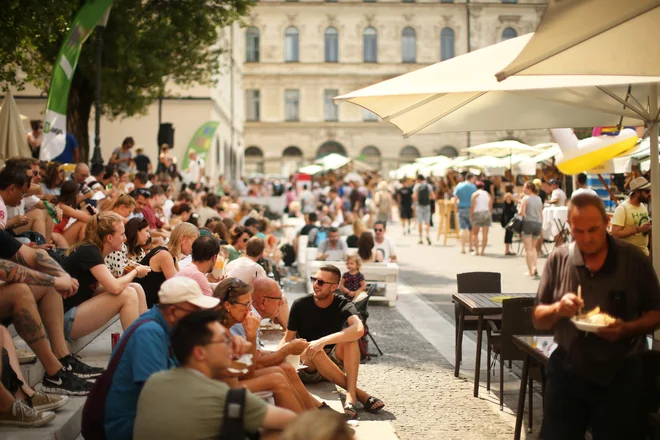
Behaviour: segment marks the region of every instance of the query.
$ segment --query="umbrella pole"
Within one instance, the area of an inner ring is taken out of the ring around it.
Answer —
[[[649,87],[650,106],[649,113],[653,119],[650,126],[650,151],[651,157],[650,162],[652,199],[651,200],[651,213],[660,217],[660,170],[658,140],[658,83],[651,83]],[[653,266],[657,274],[660,274],[660,232],[651,235],[652,239],[652,246]],[[654,346],[660,346],[660,329],[654,334]]]

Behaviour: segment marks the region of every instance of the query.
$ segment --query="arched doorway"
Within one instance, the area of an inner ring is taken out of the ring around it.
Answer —
[[[379,170],[381,169],[381,159],[382,159],[380,150],[374,146],[366,146],[362,151],[359,160],[364,162]]]
[[[437,152],[438,155],[442,155],[447,157],[450,158],[454,158],[458,156],[458,150],[452,146],[445,146],[440,149]]]
[[[342,144],[335,141],[327,141],[319,147],[317,151],[316,158],[319,159],[330,154],[335,153],[347,157],[346,151]]]
[[[404,164],[411,163],[421,156],[418,149],[413,146],[405,146],[401,151],[399,155],[399,164],[400,166]]]
[[[288,146],[283,152],[281,172],[283,176],[288,176],[291,174],[295,173],[297,169],[303,165],[303,153],[298,147],[294,146]]]
[[[249,175],[253,173],[264,173],[264,155],[262,150],[258,147],[254,146],[249,146],[245,151],[245,173]]]

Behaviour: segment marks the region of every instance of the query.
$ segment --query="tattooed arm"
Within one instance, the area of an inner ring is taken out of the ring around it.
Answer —
[[[27,246],[23,245],[15,255],[11,259],[17,263],[39,271],[44,272],[55,277],[64,276],[69,276],[56,261],[52,259],[46,251],[39,249],[35,250]]]
[[[20,264],[18,264],[8,260],[0,259],[0,280],[9,283],[24,283],[29,285],[44,286],[54,286],[56,277],[51,275],[33,270]]]

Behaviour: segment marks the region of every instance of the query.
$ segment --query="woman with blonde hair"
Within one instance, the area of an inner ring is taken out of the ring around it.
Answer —
[[[354,248],[358,248],[358,242],[359,238],[362,234],[362,233],[366,231],[366,227],[364,223],[361,219],[358,218],[354,220],[352,225],[353,229],[353,234],[347,237],[346,242],[348,247]]]
[[[144,293],[141,287],[133,282],[137,278],[146,276],[151,268],[138,265],[122,277],[115,278],[104,263],[104,257],[113,252],[121,249],[125,240],[124,227],[121,217],[114,213],[108,212],[92,216],[85,231],[85,236],[82,241],[70,248],[62,264],[63,269],[80,283],[76,294],[64,299],[64,332],[66,339],[73,340],[83,337],[99,329],[118,313],[124,331],[143,313],[147,310]]]
[[[378,185],[378,190],[375,192],[373,202],[374,200],[375,212],[375,220],[386,223],[390,220],[393,201],[391,193],[388,190],[386,181],[381,181]]]
[[[190,223],[181,223],[173,229],[167,247],[163,246],[159,246],[152,249],[140,262],[140,264],[151,267],[151,272],[139,281],[145,292],[147,304],[149,308],[158,303],[158,292],[163,282],[168,279],[174,277],[179,270],[178,263],[182,256],[190,255],[192,251],[192,244],[199,236],[199,229]]]
[[[126,223],[128,220],[128,218],[133,211],[136,205],[134,198],[129,195],[125,193],[120,193],[113,201],[110,205],[107,210],[115,213],[122,217],[123,222]]]

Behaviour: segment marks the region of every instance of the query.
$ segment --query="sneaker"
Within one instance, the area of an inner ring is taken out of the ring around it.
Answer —
[[[88,365],[82,362],[80,356],[70,354],[59,360],[65,369],[67,369],[73,373],[77,377],[86,379],[93,378],[100,376],[105,370],[104,368],[94,367]]]
[[[58,394],[62,394],[78,396],[84,396],[89,394],[94,384],[76,376],[69,370],[65,371],[64,368],[52,376],[45,375],[42,381],[42,388],[45,393]]]
[[[55,417],[55,413],[49,411],[41,412],[29,407],[22,401],[16,400],[9,411],[4,412],[0,412],[0,426],[15,426],[29,428],[34,428],[42,426],[52,421]]]
[[[69,397],[65,395],[47,394],[40,391],[36,391],[34,395],[26,400],[25,403],[32,408],[38,411],[45,411],[49,410],[52,411],[60,408],[67,404],[69,400]]]
[[[427,243],[430,245],[432,245],[432,243],[429,237],[427,237]]]

